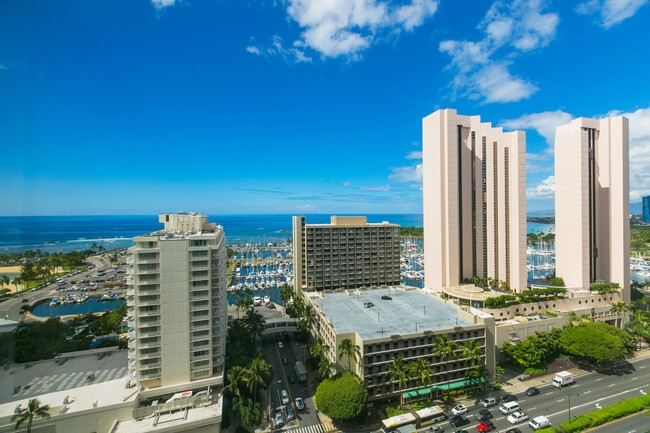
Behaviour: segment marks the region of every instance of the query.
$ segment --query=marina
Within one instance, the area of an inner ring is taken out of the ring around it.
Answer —
[[[99,313],[115,309],[127,302],[121,299],[102,300],[101,298],[87,297],[78,303],[78,296],[73,302],[72,297],[57,300],[53,305],[53,301],[36,306],[31,314],[39,317],[64,316],[91,313]]]

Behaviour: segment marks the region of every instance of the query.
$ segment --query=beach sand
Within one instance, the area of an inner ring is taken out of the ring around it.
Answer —
[[[0,268],[0,276],[7,274],[21,274],[21,266],[5,266]],[[6,288],[10,289],[12,293],[18,292],[24,290],[22,285],[17,286],[11,283],[8,285],[3,285],[2,288]]]

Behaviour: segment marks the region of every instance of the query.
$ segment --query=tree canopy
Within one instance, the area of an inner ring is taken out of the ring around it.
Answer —
[[[628,346],[630,343],[630,339],[627,333],[613,326],[600,322],[595,322],[576,327],[571,327],[565,328],[560,339],[560,343],[564,352],[578,358],[597,363],[623,358],[629,351]]]
[[[367,390],[359,377],[353,373],[347,371],[334,376],[333,378],[324,380],[318,387],[315,395],[316,405],[319,411],[331,418],[335,419],[344,420],[352,418],[360,414],[365,407],[367,402]]]

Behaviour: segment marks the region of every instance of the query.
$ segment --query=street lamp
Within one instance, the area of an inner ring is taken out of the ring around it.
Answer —
[[[571,393],[569,392],[567,392],[568,400],[568,410],[569,422],[571,419],[571,408],[570,399]],[[579,397],[579,393],[576,393],[576,397]],[[562,387],[559,387],[560,391],[562,390]]]
[[[277,382],[273,382],[269,387],[267,392],[268,402],[268,415],[270,420],[271,418],[271,422],[272,424],[271,409],[271,396],[270,398],[271,393],[271,389],[273,385],[278,385],[276,384],[282,383],[282,380],[278,380]]]

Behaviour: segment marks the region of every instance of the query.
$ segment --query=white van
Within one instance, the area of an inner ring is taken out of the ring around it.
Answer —
[[[551,423],[549,419],[544,416],[538,416],[533,419],[529,422],[529,426],[535,431],[539,429],[551,427]]]
[[[511,401],[513,402],[507,402],[503,404],[503,405],[499,407],[499,410],[502,414],[507,415],[511,414],[520,410],[520,406],[517,402]]]

